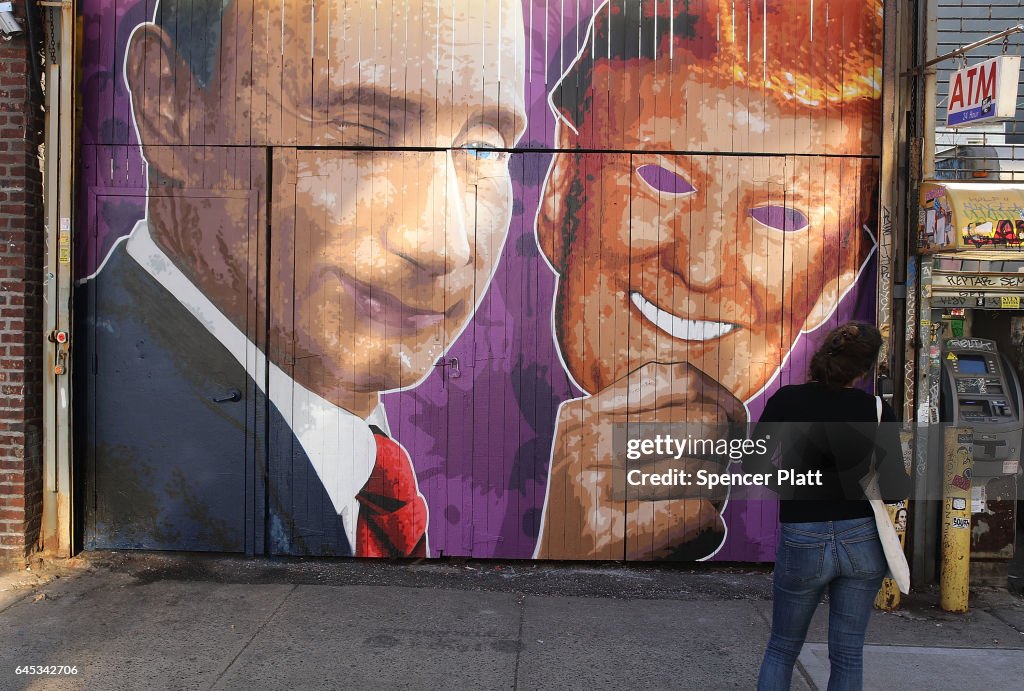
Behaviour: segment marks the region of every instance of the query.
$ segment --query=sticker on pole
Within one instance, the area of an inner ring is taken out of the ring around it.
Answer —
[[[70,264],[71,258],[71,242],[70,233],[62,230],[58,236],[58,262],[61,264]]]
[[[982,485],[972,487],[971,492],[971,514],[986,512],[987,496],[986,486]]]

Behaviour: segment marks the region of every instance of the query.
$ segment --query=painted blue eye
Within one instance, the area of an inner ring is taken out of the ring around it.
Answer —
[[[473,152],[476,158],[480,160],[496,161],[501,159],[502,152],[491,150],[480,150],[478,149]]]
[[[637,173],[641,179],[656,191],[671,195],[683,195],[695,192],[696,188],[684,178],[665,168],[654,164],[647,164],[637,167]]]
[[[767,205],[750,209],[750,216],[763,225],[778,230],[790,232],[803,230],[810,224],[806,215],[799,210],[779,205]]]
[[[478,143],[474,142],[465,148],[466,152],[477,160],[493,162],[497,162],[507,158],[508,153],[494,149],[489,145],[482,143]]]

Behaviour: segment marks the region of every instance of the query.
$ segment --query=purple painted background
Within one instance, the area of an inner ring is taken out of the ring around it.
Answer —
[[[536,247],[533,225],[540,189],[551,156],[528,152],[513,156],[514,212],[503,257],[479,311],[446,357],[458,359],[461,376],[453,377],[451,367],[439,368],[417,389],[383,396],[394,436],[410,451],[430,513],[429,536],[431,555],[470,555],[476,557],[530,558],[538,532],[557,405],[579,394],[562,369],[551,334],[551,304],[556,280]],[[84,240],[76,246],[78,276],[91,275],[115,239],[129,232],[144,211],[144,168],[130,117],[128,97],[122,75],[124,50],[132,28],[152,16],[155,0],[85,0],[82,4],[85,39],[81,86],[83,109],[80,215]],[[603,0],[523,0],[528,49],[527,100],[530,123],[520,146],[526,149],[551,149],[555,123],[546,102],[547,91],[578,51],[591,14]],[[755,489],[734,492],[724,513],[729,537],[714,559],[730,561],[772,561],[777,529],[777,503]],[[800,337],[785,367],[765,393],[748,404],[752,419],[757,420],[767,396],[783,384],[803,382],[816,332]],[[857,289],[848,294],[824,329],[851,317],[874,322],[874,258]],[[97,207],[93,202],[95,189],[122,190],[122,195]]]

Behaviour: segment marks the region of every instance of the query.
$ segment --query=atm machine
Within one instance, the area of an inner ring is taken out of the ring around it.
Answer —
[[[1020,383],[1010,362],[1000,354],[994,341],[980,338],[954,338],[946,341],[942,352],[943,364],[941,407],[942,421],[974,428],[974,458],[971,501],[971,553],[972,565],[977,561],[1007,562],[1013,557],[1016,532],[1016,477],[1019,472],[1021,455],[1024,405]]]

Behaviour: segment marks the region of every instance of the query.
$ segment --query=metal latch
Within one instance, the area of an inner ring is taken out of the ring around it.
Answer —
[[[57,344],[57,350],[55,354],[54,375],[64,375],[67,371],[67,361],[68,353],[69,335],[67,331],[59,330],[52,330],[48,336],[49,341]]]

